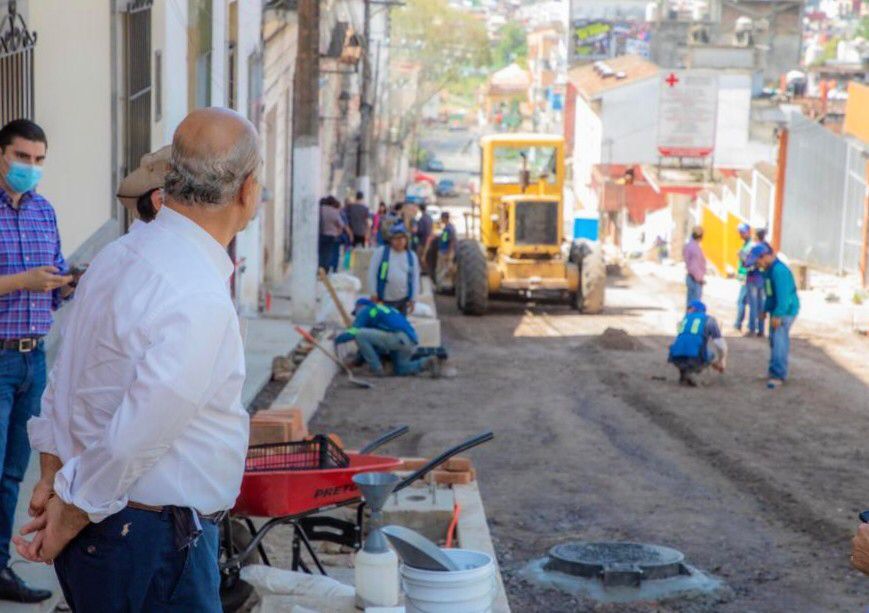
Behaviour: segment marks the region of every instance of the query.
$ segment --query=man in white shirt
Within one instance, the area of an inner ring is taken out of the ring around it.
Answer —
[[[404,223],[399,221],[393,224],[389,229],[389,244],[377,248],[372,255],[368,272],[368,282],[373,301],[382,303],[394,308],[404,315],[409,315],[413,312],[420,285],[420,267],[418,257],[409,247],[409,235]]]
[[[255,214],[260,192],[257,136],[252,124],[231,110],[212,108],[193,111],[177,128],[164,189],[165,203],[156,220],[108,245],[93,261],[79,288],[43,402],[42,415],[28,423],[32,447],[39,452],[43,477],[34,490],[29,511],[34,518],[21,532],[35,535],[31,542],[16,536],[16,548],[28,559],[53,563],[72,611],[220,611],[217,557],[219,517],[233,505],[242,479],[250,419],[239,401],[245,372],[238,322],[226,284],[233,268],[225,248]]]

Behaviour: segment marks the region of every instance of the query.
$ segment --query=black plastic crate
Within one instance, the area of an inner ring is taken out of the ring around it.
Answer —
[[[335,468],[344,468],[349,466],[350,460],[340,447],[325,435],[316,435],[310,440],[294,442],[273,443],[250,446],[247,453],[245,468],[245,472],[263,472],[278,471],[311,470]]]

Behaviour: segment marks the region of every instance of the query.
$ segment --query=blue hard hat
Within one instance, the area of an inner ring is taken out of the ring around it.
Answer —
[[[759,243],[753,247],[746,258],[745,263],[746,266],[754,266],[761,257],[772,253],[771,247],[766,243]]]
[[[355,303],[355,305],[353,313],[355,314],[364,309],[376,305],[373,301],[367,298],[359,298]]]
[[[706,313],[706,305],[702,301],[698,300],[691,300],[687,306],[688,310],[694,310],[692,311],[697,312]]]
[[[741,223],[737,228],[739,233],[742,234],[746,234],[750,233],[751,229],[750,225],[746,223]]]
[[[392,225],[389,230],[389,237],[392,238],[398,236],[407,234],[407,230],[403,222],[399,221]]]

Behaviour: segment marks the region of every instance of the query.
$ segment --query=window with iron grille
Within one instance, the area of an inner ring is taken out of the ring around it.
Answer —
[[[124,18],[124,49],[125,117],[124,174],[127,174],[139,166],[142,156],[150,152],[151,146],[152,92],[151,53],[151,11],[153,0],[134,0],[128,3]]]
[[[0,18],[0,95],[0,127],[13,119],[34,117],[34,92],[33,55],[37,37],[35,32],[30,32],[23,18],[17,11],[17,3],[13,0],[9,0],[7,13]]]

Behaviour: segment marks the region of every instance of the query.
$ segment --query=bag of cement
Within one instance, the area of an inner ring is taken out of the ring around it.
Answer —
[[[358,293],[361,288],[361,282],[357,277],[349,273],[334,273],[329,276],[329,279],[336,292],[349,292]]]
[[[355,613],[355,589],[326,576],[312,575],[261,565],[252,565],[241,568],[241,579],[253,586],[260,598],[260,602],[256,610],[260,613],[274,613],[292,611],[304,611],[308,609],[321,613]]]
[[[424,318],[435,318],[435,312],[429,304],[422,302],[416,302],[414,305],[413,314],[414,316]]]

